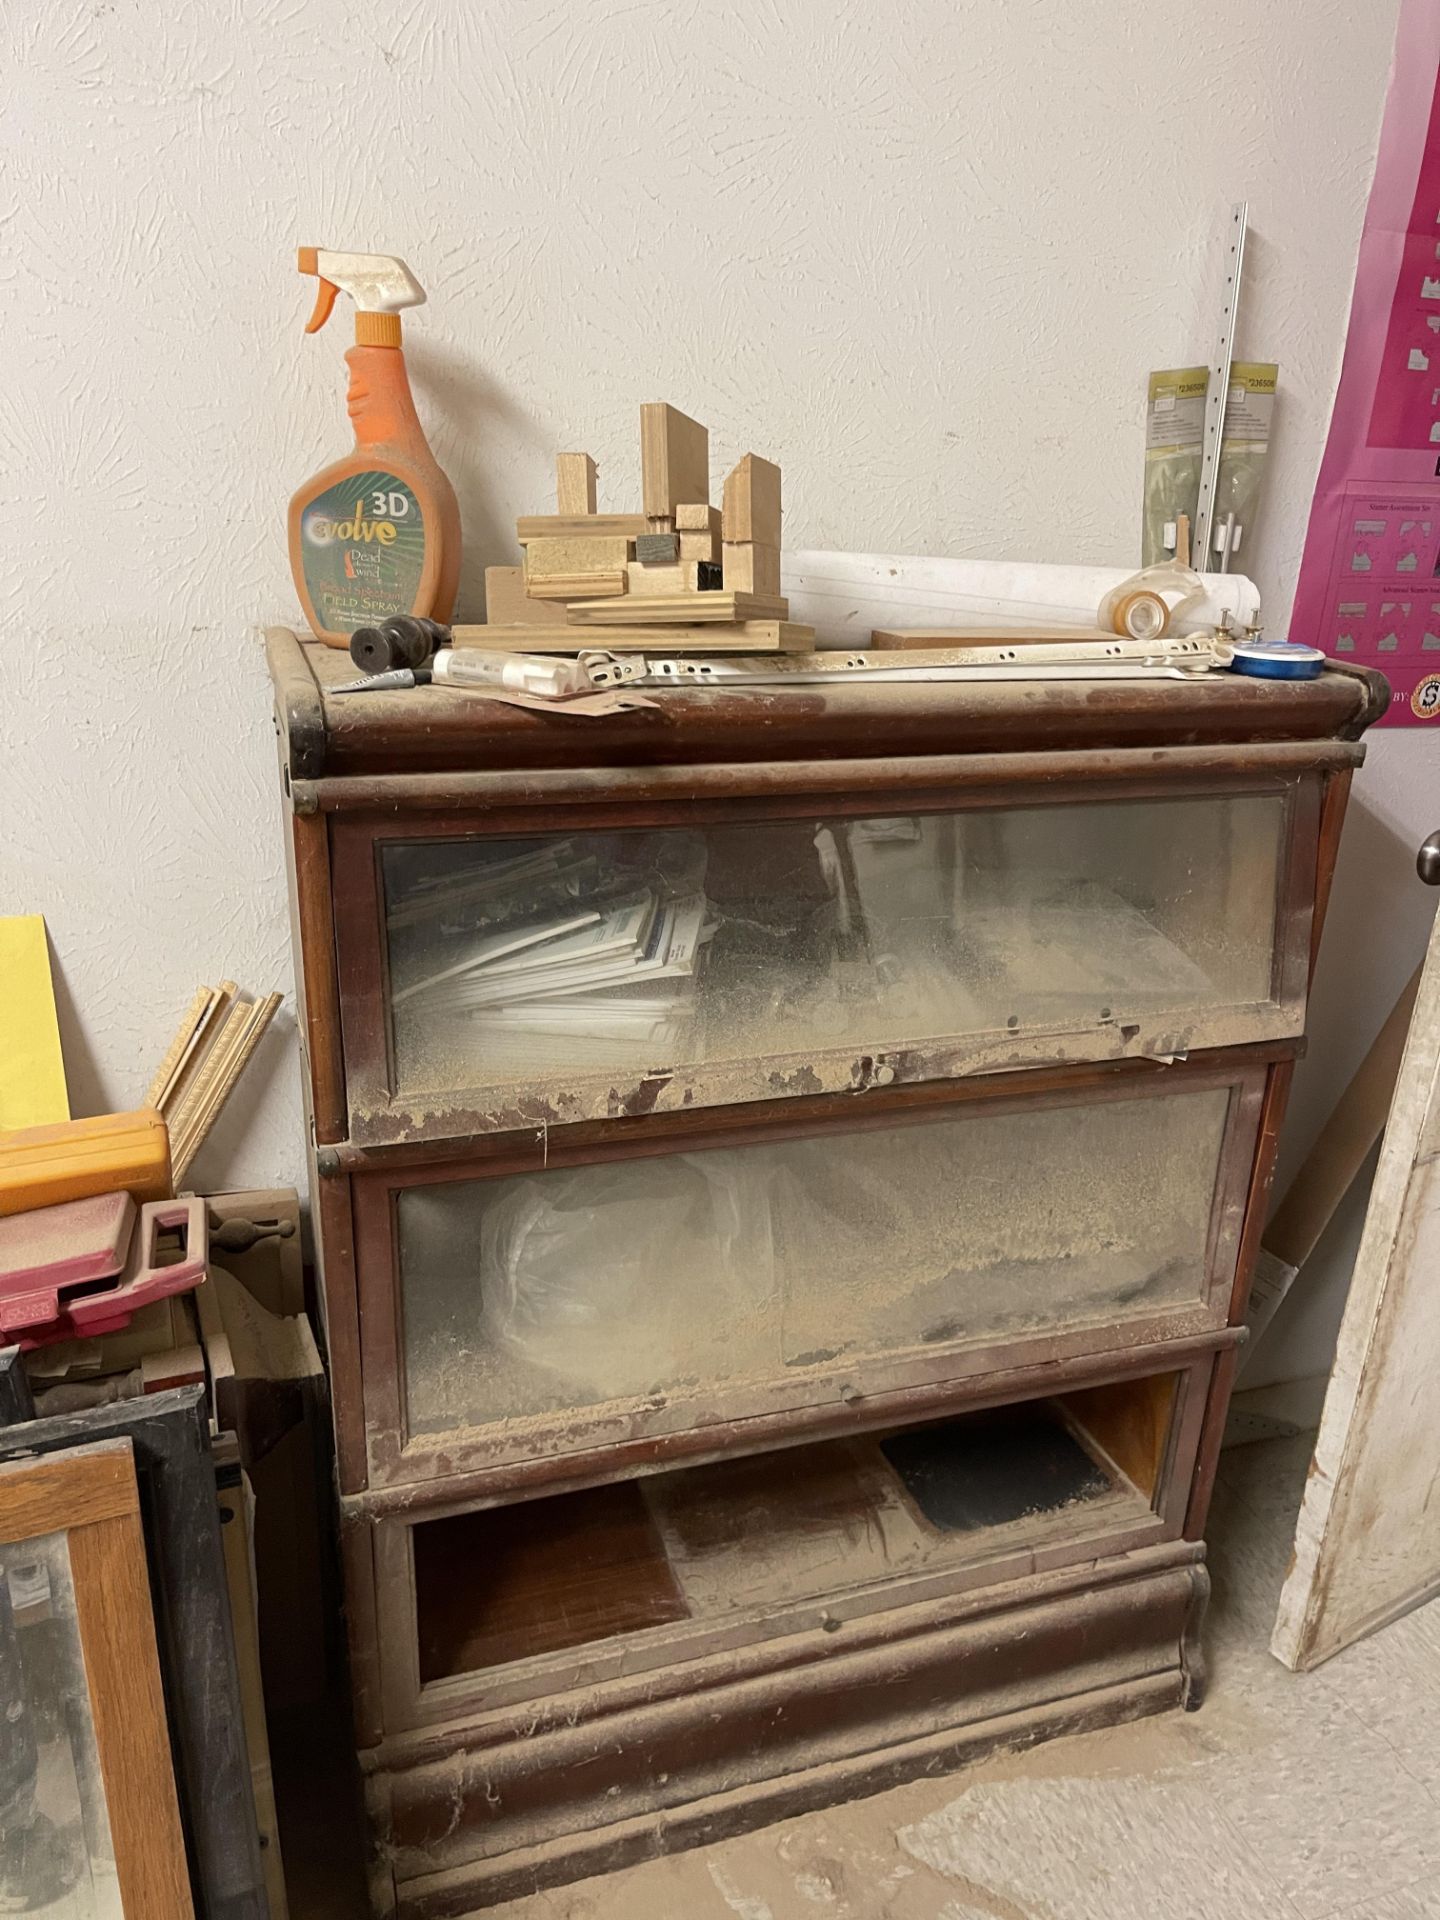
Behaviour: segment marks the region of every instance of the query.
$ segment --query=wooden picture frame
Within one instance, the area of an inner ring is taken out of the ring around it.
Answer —
[[[270,1920],[251,1785],[203,1388],[191,1386],[80,1413],[0,1425],[0,1465],[32,1456],[48,1457],[100,1442],[126,1442],[132,1450],[148,1559],[150,1594],[175,1761],[175,1779],[197,1920]],[[133,1910],[151,1920],[152,1908],[137,1905]]]
[[[63,1452],[0,1462],[0,1550],[53,1534],[65,1537],[98,1766],[123,1911],[155,1920],[191,1920],[194,1914],[174,1777],[149,1589],[139,1491],[130,1441],[117,1437]]]

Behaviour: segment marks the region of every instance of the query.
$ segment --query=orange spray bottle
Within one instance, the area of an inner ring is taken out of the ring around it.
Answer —
[[[345,355],[349,370],[348,410],[356,438],[353,451],[316,474],[293,495],[289,511],[289,547],[295,582],[311,627],[319,640],[343,648],[354,630],[403,612],[449,622],[455,597],[461,557],[461,529],[455,493],[432,455],[414,406],[401,345],[401,310],[424,303],[426,294],[398,257],[300,248],[299,271],[319,277],[318,296],[306,332],[323,327],[342,289],[355,303],[355,344]]]

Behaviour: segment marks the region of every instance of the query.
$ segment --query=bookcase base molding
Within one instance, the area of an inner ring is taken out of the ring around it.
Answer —
[[[1198,1632],[1209,1588],[1201,1544],[1176,1542],[1053,1576],[1035,1576],[971,1595],[969,1605],[915,1605],[886,1615],[883,1638],[822,1629],[793,1645],[783,1673],[754,1673],[733,1655],[691,1690],[667,1688],[684,1673],[652,1675],[658,1698],[608,1709],[604,1697],[552,1700],[532,1733],[503,1735],[480,1721],[367,1753],[367,1803],[385,1867],[375,1891],[399,1920],[443,1920],[955,1768],[999,1748],[1015,1748],[1200,1702],[1204,1679]]]

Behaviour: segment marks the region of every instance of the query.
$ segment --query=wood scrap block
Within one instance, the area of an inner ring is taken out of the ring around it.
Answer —
[[[679,536],[673,533],[648,533],[637,538],[634,544],[634,559],[643,566],[667,566],[676,564],[681,557],[679,549]]]
[[[573,625],[596,629],[631,624],[653,625],[753,621],[788,621],[788,603],[785,599],[725,591],[710,591],[672,595],[638,596],[628,593],[622,601],[578,602],[567,606],[567,620]]]
[[[721,515],[719,509],[705,502],[694,502],[677,505],[674,517],[676,529],[681,532],[712,532],[717,540],[721,537]]]
[[[578,574],[561,574],[539,577],[527,582],[527,591],[533,599],[548,602],[567,602],[623,596],[626,591],[626,573],[622,569],[613,572]]]
[[[666,403],[647,403],[641,406],[641,449],[643,504],[646,515],[673,518],[679,503],[709,500],[709,448],[707,428]]]
[[[628,591],[632,595],[643,597],[713,591],[721,586],[720,570],[702,561],[660,566],[644,566],[633,562],[627,570]]]
[[[521,516],[516,521],[518,541],[523,545],[541,538],[585,538],[617,536],[632,539],[648,530],[645,514],[598,514],[591,516],[558,514]]]
[[[485,573],[486,620],[493,625],[543,624],[553,621],[553,610],[526,593],[523,566],[487,567]]]
[[[556,493],[558,514],[564,516],[594,515],[597,503],[597,469],[593,458],[588,453],[559,453],[556,458]]]
[[[779,467],[757,455],[748,452],[725,479],[723,495],[723,536],[726,543],[752,542],[777,548],[781,547],[781,473]]]
[[[622,572],[630,556],[631,541],[619,535],[597,538],[543,538],[526,543],[524,565],[527,587],[537,579],[562,575]]]
[[[781,556],[778,548],[751,542],[735,543],[726,541],[723,546],[723,577],[725,588],[748,592],[777,595],[780,591]]]
[[[696,623],[609,625],[601,631],[570,624],[527,629],[523,644],[527,652],[572,654],[599,646],[611,651],[736,653],[803,652],[812,649],[816,632],[811,626],[770,619],[758,619],[728,624]],[[456,648],[484,651],[511,651],[517,644],[513,630],[485,625],[464,625],[452,628],[452,643]]]
[[[643,565],[634,562],[627,570],[627,584],[630,595],[644,597],[667,596],[683,593],[698,593],[700,589],[698,564],[682,565],[677,561],[667,565]]]
[[[708,529],[680,531],[676,536],[679,550],[678,556],[681,561],[702,561],[712,564],[719,564],[721,559],[721,543],[717,534]]]
[[[646,516],[645,530],[652,534],[661,534],[675,531],[673,516],[667,515]]]

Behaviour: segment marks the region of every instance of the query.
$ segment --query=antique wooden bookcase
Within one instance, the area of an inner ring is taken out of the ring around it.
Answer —
[[[1199,1701],[1205,1521],[1258,1236],[1359,736],[1384,700],[1379,676],[1336,670],[1313,682],[1076,683],[687,692],[604,721],[533,713],[437,691],[332,698],[349,660],[276,629],[269,637],[285,788],[325,1328],[332,1383],[355,1724],[375,1830],[375,1911],[432,1920],[949,1765],[992,1747]],[[436,984],[481,951],[515,961],[543,928],[592,926],[637,902],[644,926],[703,924],[701,963],[594,1022],[573,989],[515,1007],[492,972],[474,1001]]]

